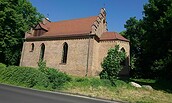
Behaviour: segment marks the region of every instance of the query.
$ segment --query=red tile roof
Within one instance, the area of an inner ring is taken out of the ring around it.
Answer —
[[[39,23],[39,26],[45,30],[48,31],[43,34],[39,36],[32,36],[30,35],[26,37],[27,39],[32,38],[51,38],[60,37],[58,38],[63,37],[69,37],[84,36],[89,35],[92,30],[92,26],[97,19],[98,16],[94,16],[90,17],[84,18],[70,20],[66,20],[57,22],[49,22],[45,24],[41,23]],[[100,41],[104,41],[117,40],[130,41],[128,40],[119,34],[115,32],[104,32],[99,39]]]
[[[46,30],[47,32],[48,30],[48,29],[44,24],[40,23],[39,24],[41,27],[42,28]]]
[[[100,40],[101,41],[107,41],[112,40],[116,40],[129,41],[129,40],[125,38],[121,35],[115,32],[105,32],[101,35]]]
[[[91,28],[94,22],[96,21],[97,17],[98,16],[92,16],[92,17],[77,19],[72,20],[68,20],[56,22],[51,22],[44,25],[44,27],[45,25],[47,29],[48,27],[48,32],[45,33],[41,36],[51,36],[66,35],[84,34],[89,33],[91,32],[92,28]],[[43,27],[42,24],[41,27]]]

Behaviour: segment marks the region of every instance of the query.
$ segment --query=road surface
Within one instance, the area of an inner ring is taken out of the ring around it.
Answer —
[[[78,96],[70,94],[61,93],[57,92],[44,92],[30,89],[22,88],[13,86],[3,85],[5,84],[0,84],[0,103],[118,103],[120,102],[109,101],[100,99],[96,99],[82,96]]]

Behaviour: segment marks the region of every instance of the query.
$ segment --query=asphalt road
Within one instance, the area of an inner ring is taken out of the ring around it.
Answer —
[[[91,98],[82,96],[78,96],[70,94],[61,93],[57,92],[45,92],[29,89],[22,88],[18,87],[10,86],[2,84],[0,84],[0,103],[120,103],[118,102],[110,101],[99,99]]]

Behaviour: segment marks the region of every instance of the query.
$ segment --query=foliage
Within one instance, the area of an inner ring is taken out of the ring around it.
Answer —
[[[48,78],[47,80],[46,75],[39,71],[34,68],[28,67],[23,67],[11,66],[9,67],[8,67],[4,69],[0,72],[0,76],[1,80],[5,81],[6,82],[10,82],[12,84],[21,85],[25,85],[23,86],[29,87],[40,86],[47,87],[49,82],[48,83]]]
[[[46,67],[46,61],[39,61],[38,64],[39,68],[37,69],[39,70],[46,75],[50,83],[51,88],[55,89],[58,88],[62,87],[65,82],[69,82],[71,79],[68,75],[57,70],[53,68],[50,68]]]
[[[136,58],[136,63],[135,65],[137,70],[133,70],[135,71],[142,75],[142,77],[147,78],[163,77],[167,71],[170,71],[168,74],[170,75],[172,66],[169,64],[172,64],[172,63],[171,59],[168,59],[172,53],[172,33],[171,29],[172,25],[172,0],[149,0],[149,2],[145,5],[144,6],[144,15],[143,19],[139,20],[136,20],[136,18],[131,18],[126,22],[125,26],[126,30],[123,34],[125,36],[130,40],[131,46],[131,59],[134,55]],[[161,74],[162,75],[157,75],[157,74]]]
[[[11,66],[4,68],[0,68],[0,80],[4,81],[2,82],[7,82],[11,84],[19,85],[23,85],[30,88],[31,87],[40,87],[52,89],[56,89],[62,87],[65,82],[69,82],[71,79],[68,75],[59,71],[55,69],[46,67],[46,68],[40,70],[40,69],[33,68],[29,67],[24,67]]]
[[[156,74],[154,74],[156,77],[160,77],[169,78],[170,80],[172,72],[171,66],[172,68],[172,56],[170,55],[168,55],[168,56],[162,59],[156,60],[153,64],[151,68],[151,70]]]
[[[131,70],[136,69],[136,65],[134,64],[136,64],[136,60],[137,58],[133,55],[130,60],[130,63],[131,67],[130,68]]]
[[[140,54],[141,50],[141,41],[144,31],[141,26],[142,24],[142,20],[137,20],[136,17],[132,17],[128,20],[127,20],[125,25],[124,26],[126,29],[125,33],[123,35],[130,40],[131,55],[133,57],[134,54],[136,56]]]
[[[0,69],[3,68],[7,67],[6,66],[5,64],[1,63],[0,64]]]
[[[51,68],[47,68],[43,71],[44,75],[45,73],[49,81],[52,88],[54,89],[62,87],[65,82],[68,82],[72,79],[66,74],[58,71],[58,70]]]
[[[115,85],[114,81],[115,82],[114,80],[116,79],[119,74],[119,73],[122,69],[121,61],[122,63],[123,59],[124,61],[126,57],[125,52],[119,50],[119,45],[117,45],[113,48],[109,49],[109,50],[106,57],[104,59],[101,65],[103,69],[101,73],[100,74],[100,78],[103,79],[109,79],[113,85],[114,83]]]
[[[42,60],[38,62],[38,69],[43,72],[47,67],[46,66],[46,61],[42,61]]]
[[[172,65],[171,67],[170,65],[172,62],[170,59],[165,59],[172,54],[168,51],[172,50],[172,33],[171,29],[172,25],[172,1],[170,0],[149,0],[150,3],[144,6],[144,10],[145,16],[143,20],[144,20],[144,24],[143,27],[146,32],[144,35],[144,41],[143,47],[144,49],[143,54],[147,56],[144,57],[146,65],[145,68],[150,68],[154,65],[154,68],[159,69],[157,68],[161,69],[160,67],[156,68],[154,64],[158,64],[157,63],[157,61],[165,63],[164,65],[168,65],[170,66],[166,69],[165,66],[164,66],[163,71],[157,72],[153,72],[156,74],[162,72],[166,73],[165,72],[167,69],[171,71]],[[152,74],[148,74],[151,76],[157,76],[153,74]],[[167,63],[169,64],[166,64]]]
[[[23,41],[24,36],[26,31],[32,26],[33,26],[39,21],[40,21],[43,16],[39,13],[37,11],[35,7],[33,7],[31,3],[27,0],[0,0],[0,59],[1,57],[0,62],[4,63],[8,65],[17,65],[19,62]]]
[[[123,32],[123,36],[130,40],[130,47],[131,61],[130,59],[131,63],[131,67],[132,69],[136,69],[135,67],[137,66],[139,62],[139,58],[138,57],[143,54],[140,52],[142,52],[141,43],[142,43],[141,41],[143,37],[144,31],[141,26],[142,26],[142,20],[137,20],[136,17],[132,17],[128,20],[127,20],[125,25],[123,26],[127,29],[125,30],[127,31]],[[135,58],[136,57],[138,58]]]

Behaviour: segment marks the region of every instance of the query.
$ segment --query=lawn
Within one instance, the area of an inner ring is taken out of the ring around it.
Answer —
[[[128,79],[122,80],[120,79],[116,80],[116,86],[111,86],[109,81],[105,80],[101,80],[98,78],[87,78],[73,77],[73,80],[70,82],[65,83],[64,87],[61,90],[61,91],[66,92],[85,95],[92,97],[96,97],[101,98],[113,100],[124,101],[135,103],[172,103],[172,99],[171,88],[170,82],[152,80],[148,79]],[[142,85],[150,85],[155,89],[151,90],[144,88],[136,88],[131,86],[129,82],[131,81],[134,81],[141,84]],[[165,88],[161,88],[164,86],[165,86]]]

